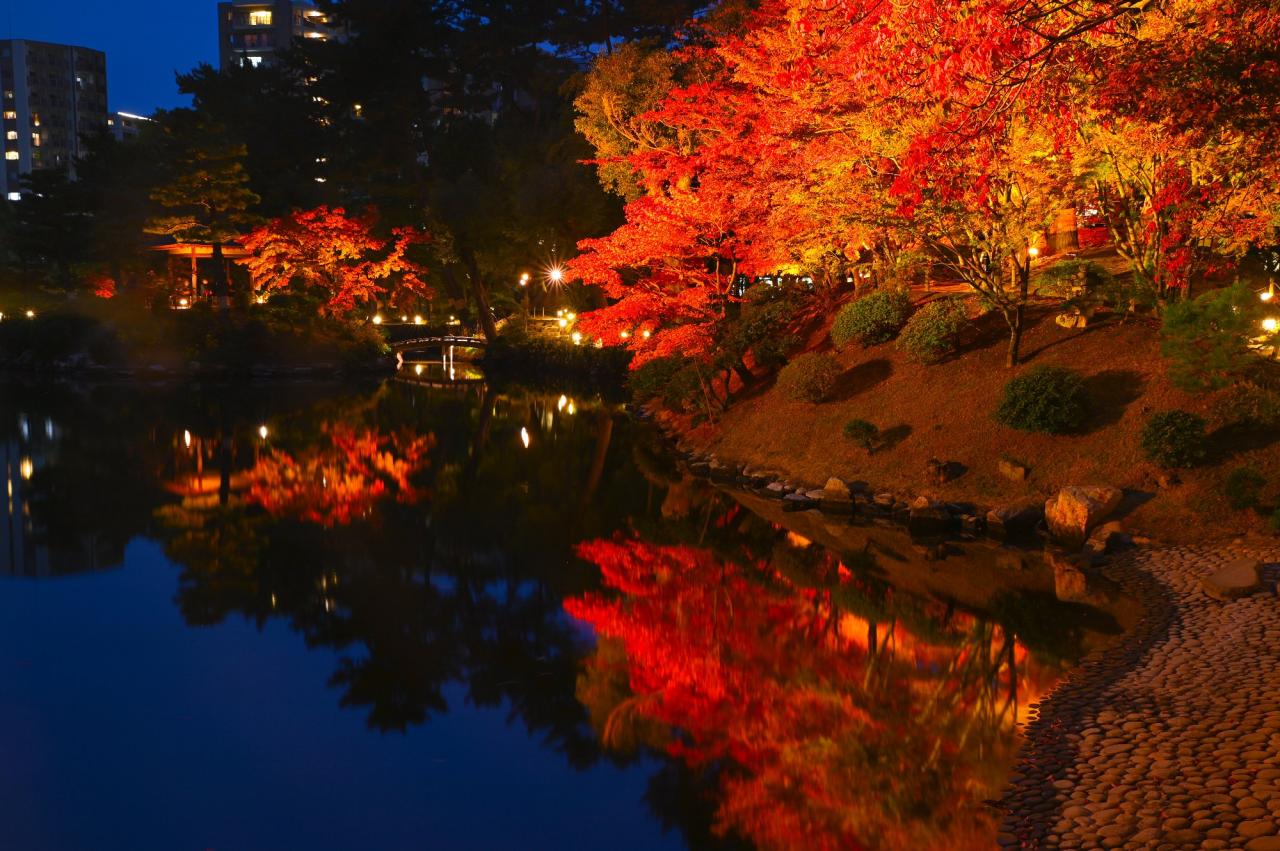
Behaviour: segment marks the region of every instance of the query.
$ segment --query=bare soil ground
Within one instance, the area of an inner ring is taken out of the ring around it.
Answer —
[[[913,362],[891,343],[863,349],[855,345],[836,353],[845,370],[832,399],[819,405],[790,400],[769,382],[741,392],[719,424],[702,426],[691,434],[692,443],[730,460],[782,473],[819,486],[832,476],[869,482],[873,487],[989,506],[1031,498],[1044,499],[1065,485],[1112,484],[1130,491],[1128,529],[1178,544],[1269,533],[1265,518],[1254,512],[1231,510],[1222,491],[1227,474],[1239,467],[1253,467],[1269,480],[1262,499],[1271,509],[1280,502],[1280,435],[1226,429],[1216,415],[1217,395],[1191,395],[1171,386],[1159,350],[1158,328],[1153,320],[1104,317],[1084,329],[1065,329],[1054,323],[1055,309],[1046,303],[1031,310],[1022,348],[1023,362],[1015,371],[1005,367],[1007,329],[997,314],[978,319],[960,355],[933,366]],[[997,424],[992,417],[1005,382],[1018,372],[1043,364],[1067,366],[1085,375],[1093,414],[1079,434],[1060,436],[1024,433]],[[1182,483],[1160,487],[1161,470],[1143,458],[1139,432],[1151,413],[1178,408],[1205,415],[1212,429],[1212,462],[1201,469],[1177,472]],[[854,418],[869,420],[886,436],[886,445],[871,454],[842,436],[843,424]],[[930,459],[954,462],[962,474],[942,486],[928,483],[925,463]],[[1017,460],[1032,470],[1024,483],[1005,479],[997,469],[1001,457]],[[812,350],[830,350],[824,327],[809,340]]]

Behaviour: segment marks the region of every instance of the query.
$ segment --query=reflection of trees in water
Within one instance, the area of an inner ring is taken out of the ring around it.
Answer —
[[[556,397],[476,389],[452,391],[398,385],[332,398],[294,398],[274,387],[250,394],[185,389],[151,393],[109,390],[87,398],[49,393],[23,404],[67,423],[53,458],[33,476],[35,519],[64,534],[91,532],[122,547],[138,534],[157,533],[181,571],[177,602],[189,624],[214,624],[237,614],[259,624],[283,618],[309,643],[340,655],[331,681],[344,705],[362,708],[376,730],[404,730],[447,710],[448,687],[458,683],[471,705],[506,708],[531,733],[581,767],[605,758],[622,762],[653,750],[676,752],[653,776],[646,800],[664,825],[681,830],[691,847],[736,847],[738,839],[713,835],[718,825],[765,845],[823,848],[794,836],[847,838],[895,820],[928,817],[887,836],[915,837],[951,824],[953,845],[980,789],[988,787],[1006,737],[1009,714],[1033,698],[1036,684],[1019,678],[1016,703],[1010,700],[1010,665],[1028,671],[1024,655],[999,629],[944,606],[899,596],[854,558],[838,563],[818,549],[790,545],[785,533],[698,485],[690,485],[605,407]],[[563,611],[565,599],[620,607],[598,644]],[[609,598],[589,596],[601,583],[598,568],[572,556],[576,544],[593,538],[615,548]],[[330,476],[356,480],[341,500],[325,493]]]
[[[657,544],[630,537],[584,543],[579,554],[599,567],[607,592],[589,592],[566,602],[570,612],[591,624],[602,638],[578,682],[578,691],[605,746],[627,753],[645,745],[666,750],[696,771],[715,777],[716,828],[722,834],[745,836],[762,848],[851,848],[990,847],[995,824],[980,802],[998,789],[1015,744],[1014,723],[1030,692],[1044,687],[1049,679],[1005,630],[941,603],[893,596],[891,589],[871,587],[819,548],[787,545],[784,534],[731,505],[710,511],[695,498],[681,501],[684,536],[695,535],[699,543]]]
[[[286,616],[310,643],[343,651],[333,682],[347,705],[368,707],[371,726],[400,730],[445,710],[444,688],[453,681],[465,683],[469,702],[487,706],[507,704],[526,725],[565,751],[576,764],[589,764],[599,753],[572,688],[586,639],[560,609],[564,596],[580,591],[589,576],[582,566],[568,564],[572,543],[583,534],[609,533],[644,489],[611,446],[614,421],[606,409],[577,403],[573,417],[555,399],[484,392],[441,393],[397,385],[384,388],[370,404],[296,411],[271,422],[271,441],[234,472],[236,499],[200,504],[199,510],[165,509],[168,553],[184,568],[178,602],[192,623],[213,623],[237,611],[257,620]],[[333,480],[344,475],[351,485],[341,499],[334,496]],[[536,435],[528,451],[516,437],[522,427]],[[408,505],[427,493],[428,503]]]

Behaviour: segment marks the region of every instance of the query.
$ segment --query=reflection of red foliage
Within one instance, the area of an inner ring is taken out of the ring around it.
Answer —
[[[354,518],[367,514],[375,502],[393,494],[399,502],[414,503],[424,495],[412,485],[411,478],[425,467],[434,438],[403,433],[387,436],[366,429],[358,431],[344,423],[324,426],[324,441],[295,455],[279,450],[272,451],[258,462],[250,474],[249,500],[260,505],[273,515],[288,516],[325,525],[346,524]]]
[[[110,277],[106,275],[98,275],[90,278],[90,283],[94,295],[99,298],[106,299],[112,298],[116,295],[117,287],[116,282]]]
[[[1001,678],[971,661],[985,657],[989,648],[979,642],[960,648],[930,650],[924,644],[899,657],[893,626],[883,627],[880,651],[849,633],[847,620],[823,592],[799,592],[766,569],[757,577],[705,550],[632,541],[594,541],[579,546],[580,556],[600,566],[605,585],[617,594],[589,594],[566,601],[567,612],[589,623],[600,637],[623,643],[633,699],[626,706],[646,719],[678,730],[668,751],[695,766],[727,762],[736,768],[724,773],[717,817],[718,830],[738,832],[764,849],[817,849],[983,847],[992,844],[990,817],[980,810],[981,779],[963,751],[977,717],[975,693]],[[983,670],[970,682],[954,672],[969,667]]]

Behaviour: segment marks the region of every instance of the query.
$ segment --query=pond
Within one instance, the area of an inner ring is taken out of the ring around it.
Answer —
[[[357,388],[299,384],[257,387],[0,385],[0,459],[8,492],[0,533],[0,847],[29,849],[990,848],[998,796],[1017,745],[1017,724],[1088,640],[1076,620],[1048,629],[1042,592],[1012,592],[989,612],[927,588],[895,588],[889,547],[829,545],[678,471],[646,429],[600,398],[487,386],[480,376],[407,368],[402,379]],[[962,573],[974,556],[955,556],[945,571]]]

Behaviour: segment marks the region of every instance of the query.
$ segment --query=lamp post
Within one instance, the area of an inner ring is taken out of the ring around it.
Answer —
[[[521,275],[519,282],[523,295],[524,330],[527,334],[530,310],[530,304],[529,283],[530,275],[526,272]]]

